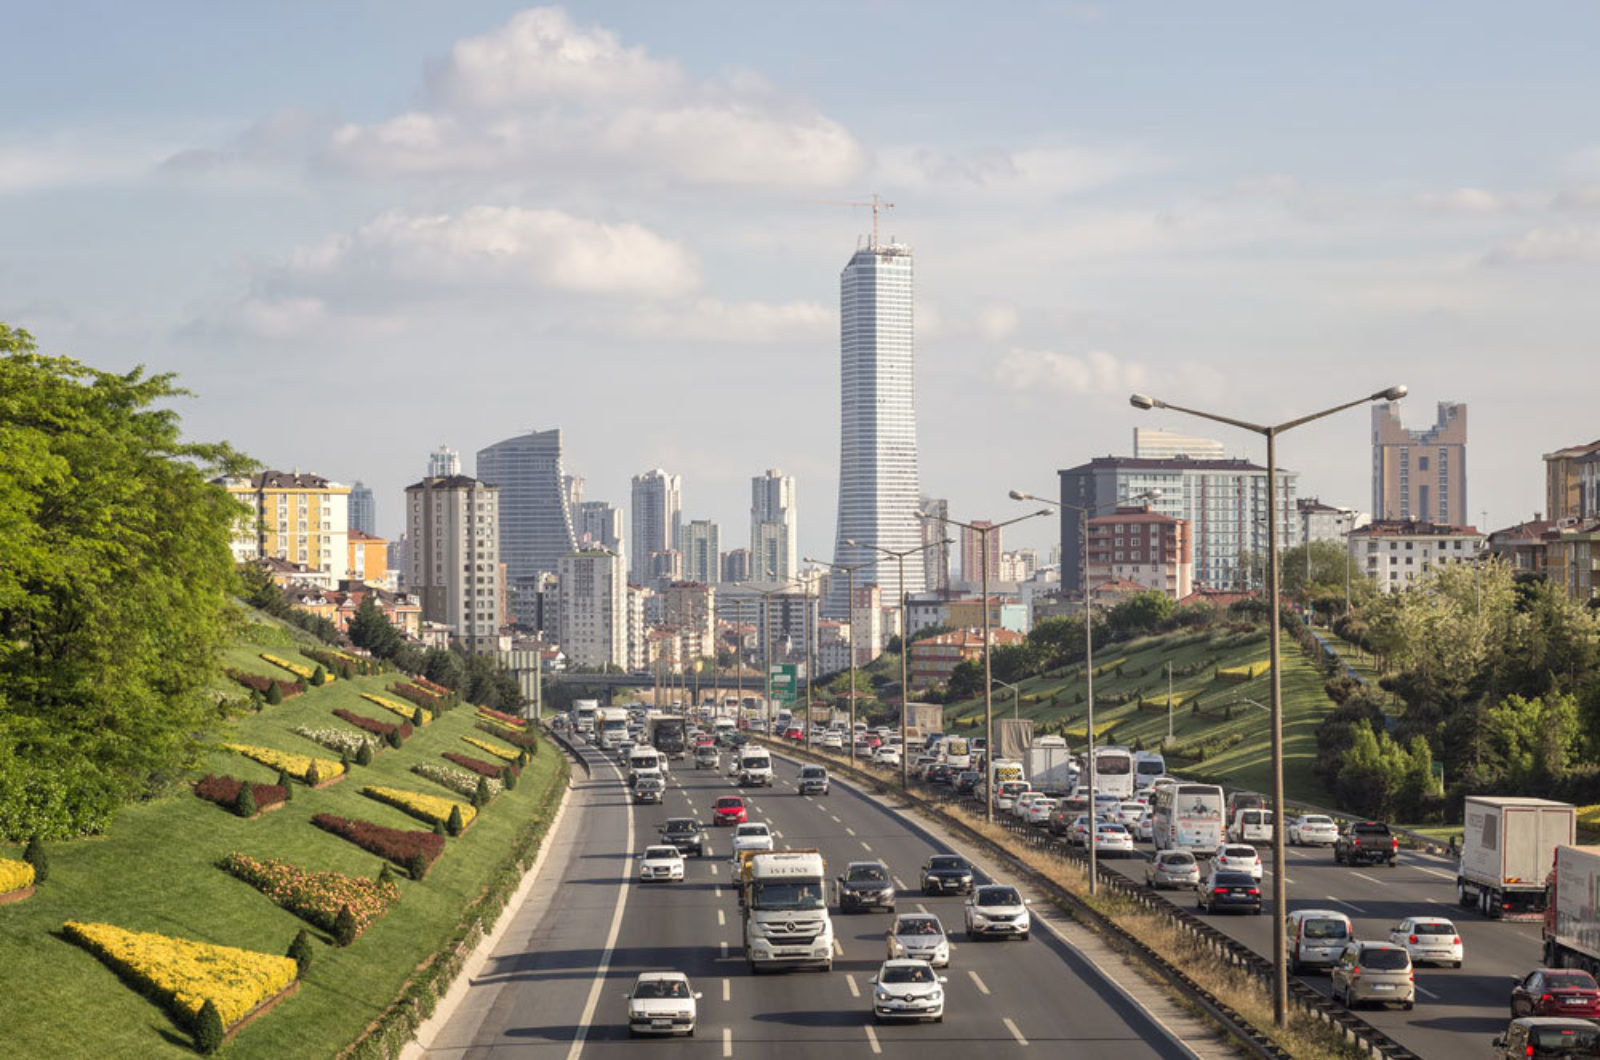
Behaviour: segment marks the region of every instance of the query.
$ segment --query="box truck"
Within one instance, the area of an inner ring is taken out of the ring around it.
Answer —
[[[1544,949],[1543,964],[1547,967],[1580,968],[1600,974],[1600,912],[1596,909],[1597,889],[1600,885],[1600,847],[1560,845],[1556,848],[1554,866],[1548,880],[1549,899],[1546,905],[1542,932]]]
[[[1553,865],[1557,846],[1575,844],[1576,812],[1572,805],[1538,798],[1470,796],[1465,799],[1464,830],[1457,876],[1457,898],[1462,907],[1476,906],[1483,915],[1496,919],[1538,919],[1545,912],[1546,882]]]
[[[792,850],[788,851],[749,851],[742,854],[738,863],[740,900],[747,965],[752,973],[769,969],[812,967],[832,971],[834,951],[834,934],[825,898],[825,860],[817,850]]]
[[[1032,790],[1041,791],[1053,797],[1072,795],[1079,778],[1078,767],[1064,737],[1053,735],[1036,737],[1027,749],[1025,761],[1026,779],[1030,782]]]

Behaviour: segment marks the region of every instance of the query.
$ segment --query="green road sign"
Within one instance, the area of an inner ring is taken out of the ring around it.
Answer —
[[[774,702],[780,705],[792,707],[797,702],[798,666],[794,664],[781,664],[770,667],[769,681]]]

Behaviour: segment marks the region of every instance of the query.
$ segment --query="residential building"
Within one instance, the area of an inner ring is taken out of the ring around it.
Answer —
[[[1485,543],[1484,535],[1471,526],[1457,526],[1410,520],[1376,520],[1366,526],[1352,531],[1348,539],[1348,554],[1369,577],[1381,592],[1401,591],[1412,586],[1430,570],[1449,563],[1470,562],[1478,559]]]
[[[814,624],[818,617],[819,598],[815,595],[799,592],[781,592],[759,597],[761,604],[757,615],[758,629],[758,650],[765,657],[770,637],[773,663],[804,663],[808,625]]]
[[[1248,569],[1239,562],[1245,554],[1266,554],[1269,493],[1266,468],[1240,459],[1212,460],[1149,459],[1107,456],[1059,472],[1061,511],[1061,580],[1063,591],[1076,594],[1083,586],[1080,507],[1095,516],[1132,503],[1144,493],[1159,491],[1148,503],[1154,512],[1189,523],[1196,586],[1231,589],[1242,586]],[[1276,490],[1280,548],[1293,548],[1301,538],[1295,495],[1299,473],[1279,468]]]
[[[1535,519],[1490,532],[1484,550],[1503,559],[1516,574],[1545,575],[1547,570],[1548,543],[1559,535],[1560,524],[1556,521]]]
[[[1024,548],[1011,551],[1003,552],[1000,556],[998,565],[999,581],[1009,583],[1020,583],[1032,578],[1039,567],[1037,549]]]
[[[714,522],[702,519],[689,521],[681,530],[681,551],[683,555],[683,578],[687,581],[714,584],[720,580],[721,570],[720,527]]]
[[[935,635],[911,642],[907,665],[911,689],[923,689],[947,683],[955,667],[961,662],[982,660],[986,642],[981,629],[959,629],[952,632]],[[1021,644],[1027,638],[1021,633],[1001,628],[992,628],[987,644],[996,647]]]
[[[853,640],[857,667],[864,666],[881,655],[886,638],[884,616],[886,611],[881,585],[856,586],[848,620],[845,625]]]
[[[389,571],[393,573],[398,588],[404,588],[405,575],[408,568],[409,543],[406,534],[402,532],[399,537],[388,545],[387,552],[387,564]]]
[[[850,653],[851,631],[849,622],[825,619],[818,622],[817,641],[814,651],[818,676],[836,673],[850,669]]]
[[[883,562],[872,546],[907,553],[904,562],[906,591],[920,592],[926,585],[921,525],[916,508],[919,502],[913,313],[913,255],[910,247],[895,243],[879,244],[875,237],[855,253],[841,274],[841,438],[838,515],[833,561],[836,566],[861,566],[857,584],[893,585],[896,564]],[[848,609],[842,581],[830,593],[825,612],[831,617],[843,617]]]
[[[563,488],[569,513],[575,514],[583,503],[585,480],[580,476],[567,474],[562,477]]]
[[[959,535],[962,579],[969,589],[978,587],[982,585],[986,542],[988,577],[991,583],[1000,581],[1000,560],[1003,548],[1002,537],[1004,531],[988,520],[974,520],[970,526],[961,526]],[[979,533],[983,529],[987,529],[989,533]]]
[[[559,606],[559,642],[570,666],[625,668],[629,662],[627,581],[622,557],[603,548],[569,553],[558,560]]]
[[[652,555],[679,549],[682,506],[682,478],[658,468],[641,473],[632,478],[631,517],[632,522],[630,576],[634,582],[648,583],[658,580],[653,573]]]
[[[1175,601],[1188,596],[1194,587],[1194,566],[1188,521],[1158,514],[1147,505],[1117,508],[1113,513],[1089,520],[1088,581],[1091,589],[1108,582],[1125,582],[1138,586],[1140,591],[1160,591]]]
[[[626,556],[624,546],[624,511],[604,501],[583,501],[574,510],[574,533],[580,549],[599,547]]]
[[[1135,427],[1133,431],[1134,457],[1142,459],[1173,459],[1218,460],[1225,459],[1227,455],[1222,442],[1214,439],[1202,438],[1165,430],[1142,427]]]
[[[1600,520],[1572,520],[1555,528],[1546,537],[1546,575],[1552,583],[1564,587],[1569,600],[1588,602],[1600,595]]]
[[[368,535],[376,535],[376,515],[375,498],[372,490],[358,480],[352,485],[349,497],[349,530],[359,531]]]
[[[462,475],[425,479],[406,487],[406,530],[409,542],[406,590],[420,599],[423,621],[450,627],[465,649],[478,652],[498,650],[498,617],[503,609],[499,598],[499,488]]]
[[[647,608],[647,598],[653,595],[653,589],[630,582],[626,587],[626,620],[627,660],[624,668],[630,673],[637,673],[646,670],[649,666]]]
[[[920,510],[928,517],[922,520],[922,532],[920,544],[924,545],[925,582],[927,590],[937,592],[950,590],[950,562],[951,526],[949,522],[948,501],[942,498],[922,497],[920,503]]]
[[[752,576],[752,555],[749,549],[733,549],[722,554],[721,561],[721,581],[729,583],[749,581]]]
[[[1467,522],[1468,505],[1466,451],[1467,435],[1467,405],[1455,402],[1439,402],[1436,425],[1424,431],[1408,430],[1402,425],[1400,402],[1384,402],[1372,406],[1372,459],[1373,517],[1374,521],[1414,521],[1459,526]]]
[[[389,542],[372,534],[352,528],[348,535],[348,555],[347,570],[349,579],[382,588],[393,588],[387,561]]]
[[[449,478],[461,475],[461,467],[459,453],[442,444],[430,454],[428,466],[428,478]]]
[[[794,477],[783,475],[779,469],[768,469],[763,475],[752,478],[751,528],[750,535],[751,578],[764,581],[784,581],[794,576],[799,569],[798,528]]]
[[[717,602],[717,592],[715,586],[695,581],[673,582],[662,591],[663,605],[663,624],[692,637],[697,645],[711,645],[715,639],[715,617]],[[710,654],[706,651],[695,654]]]
[[[1353,530],[1371,521],[1369,516],[1354,509],[1328,505],[1314,498],[1297,498],[1297,510],[1300,522],[1301,541],[1325,541],[1337,543],[1342,547],[1348,534]]]
[[[568,500],[567,477],[563,471],[560,428],[519,434],[479,450],[476,457],[478,480],[499,487],[500,534],[501,554],[514,585],[541,573],[556,573],[559,560],[577,549]],[[518,619],[528,625],[527,608],[518,606]]]
[[[236,562],[265,557],[281,558],[325,573],[331,585],[348,578],[349,487],[316,475],[268,470],[251,476],[216,480],[228,493],[249,507],[249,515],[237,521],[231,543]]]
[[[991,629],[1002,628],[1025,634],[1029,630],[1027,610],[1014,598],[991,595],[987,600],[988,622]],[[981,596],[950,600],[944,606],[939,624],[958,629],[966,628],[981,629],[984,623],[984,600]]]
[[[1564,448],[1542,456],[1546,466],[1546,508],[1543,514],[1547,519],[1557,522],[1568,519],[1600,517],[1600,494],[1596,493],[1595,476],[1600,473],[1600,439],[1587,444]]]
[[[684,571],[683,554],[675,548],[663,551],[651,553],[647,559],[645,574],[647,582],[653,586],[663,586],[669,582],[684,580]]]

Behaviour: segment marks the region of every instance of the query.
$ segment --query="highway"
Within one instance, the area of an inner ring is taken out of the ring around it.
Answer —
[[[712,829],[713,857],[688,859],[683,883],[636,883],[634,854],[656,838],[656,827],[670,816],[691,814],[706,822],[715,796],[740,791],[721,772],[695,771],[690,762],[673,763],[665,805],[632,807],[611,757],[585,748],[593,779],[577,781],[567,813],[577,815],[570,847],[545,867],[551,882],[537,886],[490,961],[426,1053],[441,1058],[552,1057],[567,1060],[644,1055],[719,1057],[802,1058],[842,1049],[849,1055],[971,1059],[1065,1050],[1074,1055],[1134,1058],[1192,1056],[1067,946],[1036,925],[1031,940],[973,944],[964,938],[960,897],[924,898],[915,892],[918,869],[928,855],[946,849],[866,797],[836,782],[829,796],[799,796],[793,785],[795,766],[777,760],[778,786],[746,792],[753,819],[769,823],[781,848],[820,849],[833,875],[851,860],[882,858],[902,885],[897,909],[937,913],[954,942],[943,1024],[876,1025],[870,1016],[869,980],[883,960],[888,913],[834,916],[839,943],[833,973],[805,972],[751,976],[743,961],[737,900],[730,884],[729,829]],[[681,969],[702,993],[696,1037],[669,1041],[630,1040],[623,994],[637,972],[648,969]]]

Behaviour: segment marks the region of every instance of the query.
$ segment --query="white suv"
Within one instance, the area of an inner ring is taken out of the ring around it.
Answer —
[[[965,902],[965,928],[970,939],[993,937],[1013,937],[1027,940],[1031,929],[1031,919],[1027,908],[1028,902],[1022,898],[1015,888],[1008,885],[990,884],[977,887]]]
[[[732,841],[731,855],[736,861],[742,851],[770,851],[774,849],[774,840],[769,826],[765,823],[751,822],[737,825]]]

